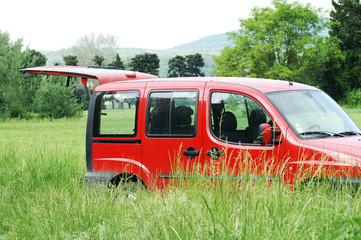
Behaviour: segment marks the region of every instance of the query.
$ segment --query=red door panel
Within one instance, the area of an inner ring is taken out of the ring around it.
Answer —
[[[148,84],[146,91],[147,101],[146,117],[144,122],[145,128],[145,132],[142,141],[142,162],[149,170],[150,174],[150,178],[153,182],[153,186],[163,187],[164,184],[168,184],[171,180],[184,179],[186,176],[193,175],[195,167],[203,163],[202,154],[202,120],[201,115],[202,109],[201,98],[203,94],[204,83],[196,83],[194,86],[184,87],[184,83],[175,83],[169,84],[164,83],[160,85],[153,84]],[[172,87],[165,88],[164,85]]]
[[[241,179],[246,176],[250,175],[261,180],[279,180],[279,171],[282,167],[284,150],[284,143],[276,144],[263,145],[258,142],[258,129],[260,124],[266,123],[271,125],[275,129],[279,129],[278,123],[274,116],[270,114],[274,109],[263,95],[257,91],[240,86],[226,86],[215,83],[208,83],[205,92],[205,102],[207,103],[203,113],[205,125],[205,129],[203,143],[204,151],[206,152],[205,163],[208,169],[208,174],[213,175],[217,175],[224,174],[236,176],[236,179]],[[237,89],[232,91],[228,89]]]

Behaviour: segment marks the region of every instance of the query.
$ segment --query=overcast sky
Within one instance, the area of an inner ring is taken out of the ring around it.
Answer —
[[[46,0],[9,0],[2,2],[0,14],[0,31],[9,33],[12,39],[15,40],[22,37],[25,45],[37,50],[57,50],[71,47],[80,37],[94,33],[110,34],[119,37],[119,47],[132,47],[154,49],[166,49],[197,40],[203,37],[215,34],[227,32],[239,29],[239,19],[249,17],[253,7],[257,6],[262,7],[271,6],[271,0],[124,0],[62,0],[58,1]],[[331,0],[300,0],[301,3],[310,3],[314,6],[330,10],[332,6]]]

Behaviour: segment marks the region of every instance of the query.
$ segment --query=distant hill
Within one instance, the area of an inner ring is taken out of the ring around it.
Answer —
[[[193,42],[188,43],[172,48],[164,50],[129,48],[120,48],[116,50],[125,64],[128,64],[131,60],[136,54],[147,53],[153,53],[157,54],[160,60],[160,66],[159,73],[160,77],[166,77],[168,69],[168,60],[178,55],[186,55],[198,53],[202,54],[205,64],[203,71],[206,76],[213,76],[212,71],[214,67],[213,56],[218,55],[221,49],[232,44],[228,39],[226,33],[223,33],[205,37]],[[62,56],[71,55],[71,49],[63,49],[56,51],[40,51],[48,58],[47,65],[53,65],[58,62],[63,62]]]
[[[201,38],[201,39],[172,48],[172,49],[179,50],[189,50],[210,49],[221,49],[232,44],[228,39],[228,37],[226,33],[222,33],[224,34],[218,34]]]

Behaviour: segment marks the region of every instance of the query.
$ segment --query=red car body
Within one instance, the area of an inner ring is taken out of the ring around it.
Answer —
[[[307,105],[302,105],[302,99],[288,98],[299,105],[300,109],[292,109],[292,105],[279,98],[277,94],[302,94],[316,104],[314,108],[325,112],[324,122],[330,120],[328,112],[339,106],[332,102],[326,106],[324,102],[317,107],[317,98],[326,99],[323,92],[311,86],[286,81],[245,78],[213,77],[159,78],[154,75],[115,70],[60,66],[23,69],[30,73],[81,77],[84,80],[88,78],[98,79],[100,84],[96,86],[89,105],[86,144],[87,182],[116,183],[122,178],[140,181],[150,189],[163,186],[173,179],[230,177],[235,180],[241,180],[246,177],[266,181],[281,181],[293,188],[297,184],[315,177],[341,182],[360,183],[361,139],[359,128],[341,112],[340,123],[345,122],[352,125],[351,130],[343,126],[343,133],[331,133],[322,129],[321,123],[313,124],[307,130],[302,124],[312,124],[308,116],[313,111],[302,113],[303,109],[308,109]],[[251,118],[258,112],[262,121],[253,129]],[[162,115],[166,116],[162,123],[165,127],[161,129],[155,119]],[[121,121],[122,115],[112,117],[113,112],[123,113],[128,112],[127,119]],[[128,130],[124,134],[121,129],[115,130],[118,122]],[[287,116],[301,116],[302,120],[299,124],[297,119]],[[227,117],[232,124],[225,125]],[[132,122],[131,128],[125,123]],[[323,100],[328,103],[332,100],[327,99]],[[166,113],[162,112],[162,103]],[[255,132],[257,136],[251,139]],[[279,104],[283,105],[284,112]]]

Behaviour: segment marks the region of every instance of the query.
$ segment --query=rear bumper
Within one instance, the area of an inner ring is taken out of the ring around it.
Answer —
[[[114,177],[118,175],[118,173],[114,172],[87,172],[85,176],[85,185],[90,187],[96,184],[97,185],[101,185],[108,186],[110,182]]]

